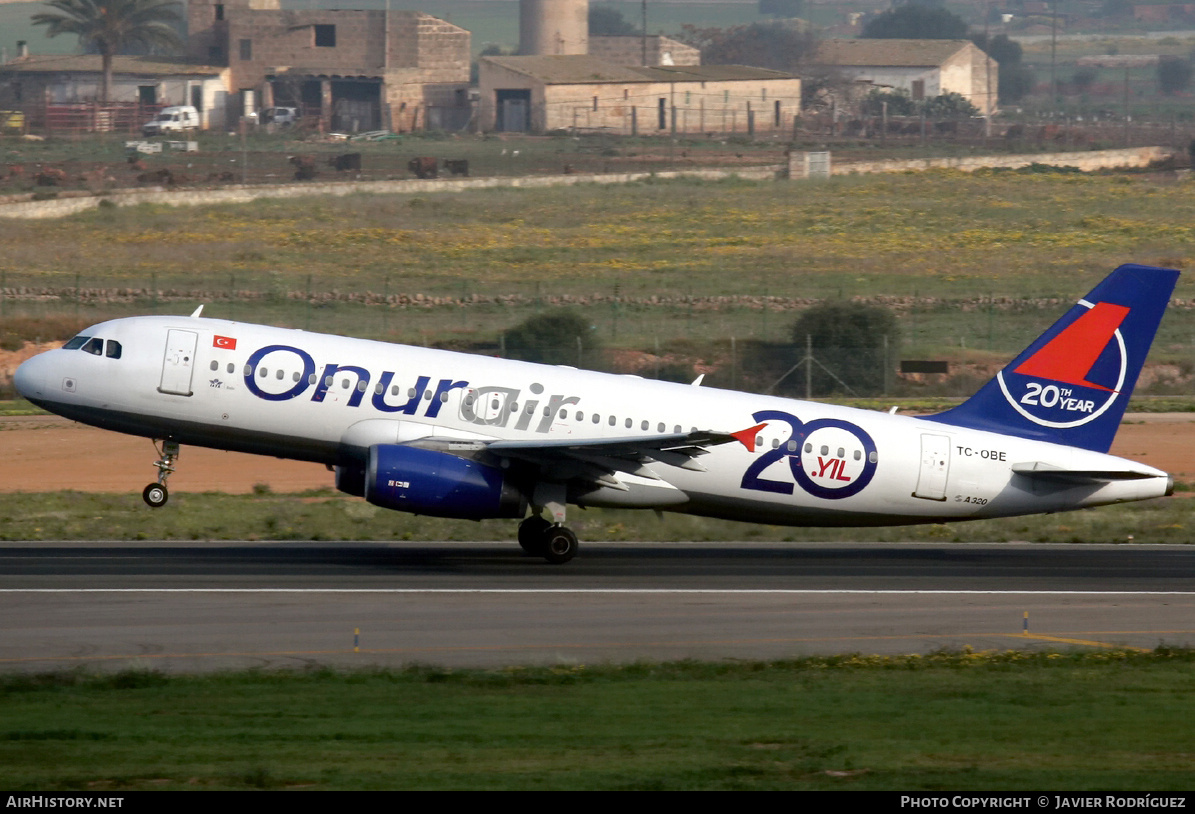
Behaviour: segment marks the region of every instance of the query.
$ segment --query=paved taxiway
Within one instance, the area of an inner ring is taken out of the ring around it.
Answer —
[[[173,672],[257,666],[438,664],[484,666],[696,658],[771,659],[813,653],[924,653],[940,648],[1143,647],[1195,644],[1195,547],[1002,545],[587,543],[576,561],[558,567],[524,556],[510,543],[301,544],[287,543],[13,543],[0,544],[0,670],[145,667]]]

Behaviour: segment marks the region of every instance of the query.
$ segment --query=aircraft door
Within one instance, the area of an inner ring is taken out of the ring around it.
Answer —
[[[939,501],[945,501],[950,460],[950,440],[947,436],[932,434],[921,434],[921,462],[918,481],[913,497]]]
[[[192,395],[191,385],[197,342],[197,332],[183,330],[171,329],[168,332],[161,379],[158,390],[162,393],[188,396]]]

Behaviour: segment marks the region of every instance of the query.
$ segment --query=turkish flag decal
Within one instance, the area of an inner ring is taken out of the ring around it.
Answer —
[[[236,344],[237,340],[235,338],[218,335],[214,335],[213,346],[219,348],[232,350],[236,350]]]

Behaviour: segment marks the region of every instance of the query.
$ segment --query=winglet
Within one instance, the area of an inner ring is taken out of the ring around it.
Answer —
[[[192,318],[196,318],[200,317],[204,307],[202,303],[191,315]]]
[[[767,426],[766,422],[746,429],[731,433],[729,434],[741,443],[750,451],[754,451],[756,447],[756,437],[759,431]]]

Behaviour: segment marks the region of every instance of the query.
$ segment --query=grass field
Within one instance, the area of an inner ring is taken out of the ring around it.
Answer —
[[[82,323],[149,311],[185,313],[204,301],[213,315],[422,343],[495,337],[537,309],[563,303],[582,308],[611,345],[650,348],[656,340],[784,339],[797,309],[823,298],[857,297],[887,304],[898,312],[908,354],[1011,353],[1041,331],[1072,300],[1122,261],[1188,267],[1195,252],[1195,181],[1153,176],[930,173],[844,177],[820,184],[683,181],[536,190],[499,189],[443,194],[266,201],[247,206],[106,208],[58,221],[0,221],[0,286],[53,289],[0,300],[0,319],[70,317]],[[1190,310],[1195,282],[1182,278],[1155,351],[1158,358],[1188,359],[1195,333]]]
[[[1151,653],[942,653],[925,656],[808,658],[780,663],[585,665],[491,671],[452,671],[424,666],[401,671],[246,673],[184,678],[138,671],[98,677],[75,674],[0,677],[0,787],[13,791],[85,790],[99,793],[144,789],[650,789],[1149,790],[1189,790],[1195,778],[1189,756],[1195,750],[1193,652],[1161,648]]]
[[[0,494],[0,540],[33,541],[80,540],[241,540],[338,541],[403,540],[489,541],[510,539],[512,524],[508,521],[445,520],[391,512],[329,489],[303,494],[273,494],[263,489],[252,495],[180,492],[172,495],[169,513],[152,510],[130,495],[74,492]],[[798,528],[726,521],[667,512],[660,518],[647,511],[591,509],[570,514],[570,525],[581,539],[599,541],[675,541],[822,542],[867,540],[873,542],[935,542],[1152,543],[1191,544],[1195,497],[1178,497],[1050,515],[917,526],[864,529]]]

